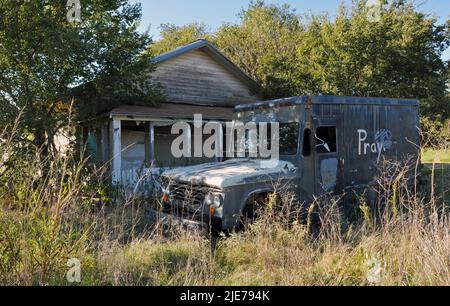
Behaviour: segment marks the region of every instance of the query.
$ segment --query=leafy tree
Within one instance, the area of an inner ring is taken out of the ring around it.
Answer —
[[[240,12],[241,23],[236,25],[232,24],[224,24],[217,32],[215,42],[231,60],[246,71],[264,87],[266,97],[281,97],[291,95],[295,90],[293,80],[299,77],[296,67],[296,49],[304,30],[299,17],[288,5],[267,5],[262,1],[252,1],[247,9]]]
[[[442,60],[442,53],[449,45],[449,25],[438,25],[435,19],[417,11],[410,2],[400,1],[380,1],[379,14],[374,19],[365,1],[356,1],[349,7],[342,5],[336,17],[332,18],[325,14],[308,16],[300,16],[287,6],[268,5],[261,1],[252,2],[248,9],[241,11],[241,23],[236,25],[225,24],[216,34],[216,44],[234,61],[265,87],[266,96],[274,98],[288,95],[320,94],[417,98],[422,99],[423,111],[427,114],[442,113],[446,116],[450,115],[446,83],[448,79],[448,64]]]
[[[3,127],[11,122],[22,112],[20,131],[37,148],[42,148],[44,155],[52,152],[54,136],[67,120],[68,109],[74,94],[78,95],[76,107],[79,111],[80,118],[86,118],[83,114],[91,116],[96,113],[114,105],[108,102],[123,103],[138,100],[145,104],[154,104],[162,99],[159,89],[151,81],[146,71],[151,72],[153,68],[151,63],[142,53],[148,46],[150,42],[148,35],[138,34],[137,29],[141,14],[141,7],[137,4],[130,5],[127,0],[81,0],[81,23],[68,22],[66,0],[0,0],[0,105],[1,115],[0,122]]]
[[[363,1],[355,3],[351,8],[342,7],[335,19],[331,20],[325,16],[315,16],[309,24],[298,47],[297,69],[306,75],[297,84],[299,93],[309,92],[322,94],[416,98],[422,99],[424,111],[429,114],[438,110],[449,115],[449,105],[441,105],[446,99],[447,65],[441,58],[444,50],[449,46],[448,29],[445,25],[437,25],[436,20],[415,10],[413,6],[405,1],[395,1],[383,7],[377,20],[369,19],[369,12]]]
[[[172,24],[163,24],[160,26],[161,30],[161,39],[150,46],[150,50],[152,54],[159,55],[167,52],[197,40],[200,39],[204,39],[213,40],[210,34],[207,26],[203,23],[199,23],[195,22],[195,23],[188,24],[183,26],[176,26]]]

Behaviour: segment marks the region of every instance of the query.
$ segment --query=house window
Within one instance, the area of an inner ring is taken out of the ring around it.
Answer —
[[[122,171],[128,171],[134,175],[135,169],[140,169],[143,165],[145,161],[145,156],[146,148],[145,150],[146,141],[145,124],[140,122],[132,121],[122,121],[121,145],[122,145]]]
[[[337,152],[337,128],[335,127],[318,127],[316,133],[316,149],[319,154],[333,153]]]
[[[173,142],[179,135],[171,133],[172,125],[156,125],[154,128],[155,145],[154,150],[156,164],[161,167],[178,167],[185,166],[189,163],[186,158],[175,158],[171,153],[171,146]]]

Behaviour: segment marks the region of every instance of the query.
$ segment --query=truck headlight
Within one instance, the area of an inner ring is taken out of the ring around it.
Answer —
[[[216,208],[220,208],[223,204],[223,196],[219,194],[215,194],[217,195],[214,195],[213,204],[214,207]]]
[[[205,199],[206,204],[209,206],[213,205],[214,201],[214,196],[212,194],[208,194]]]
[[[208,194],[205,199],[206,204],[215,208],[219,208],[223,205],[224,199],[223,195],[219,194]]]
[[[167,186],[160,185],[160,187],[163,198],[162,197],[163,203],[168,203],[170,200],[170,188],[171,187]]]
[[[161,191],[163,194],[170,194],[170,188],[168,187],[165,188],[163,187],[162,186]]]

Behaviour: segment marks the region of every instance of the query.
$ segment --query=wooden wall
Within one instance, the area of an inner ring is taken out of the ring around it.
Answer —
[[[161,83],[165,89],[169,102],[186,103],[204,105],[212,105],[233,106],[239,104],[256,102],[261,98],[251,94],[249,86],[243,81],[228,70],[204,51],[197,49],[175,57],[164,62],[158,63],[157,69],[153,74],[154,80]]]

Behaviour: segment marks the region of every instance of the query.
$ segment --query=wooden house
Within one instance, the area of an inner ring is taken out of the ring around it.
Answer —
[[[234,107],[239,104],[251,103],[260,100],[258,84],[206,40],[199,40],[152,59],[156,65],[156,70],[152,75],[153,79],[163,85],[168,101],[157,107],[121,106],[104,115],[95,125],[90,126],[87,141],[98,162],[106,163],[110,161],[110,166],[113,182],[126,185],[135,184],[143,174],[148,176],[148,172],[157,173],[159,168],[182,166],[212,161],[205,158],[188,158],[176,159],[171,156],[171,144],[178,135],[172,135],[171,128],[174,123],[180,120],[192,123],[195,114],[201,114],[204,121],[226,122],[232,119]]]

